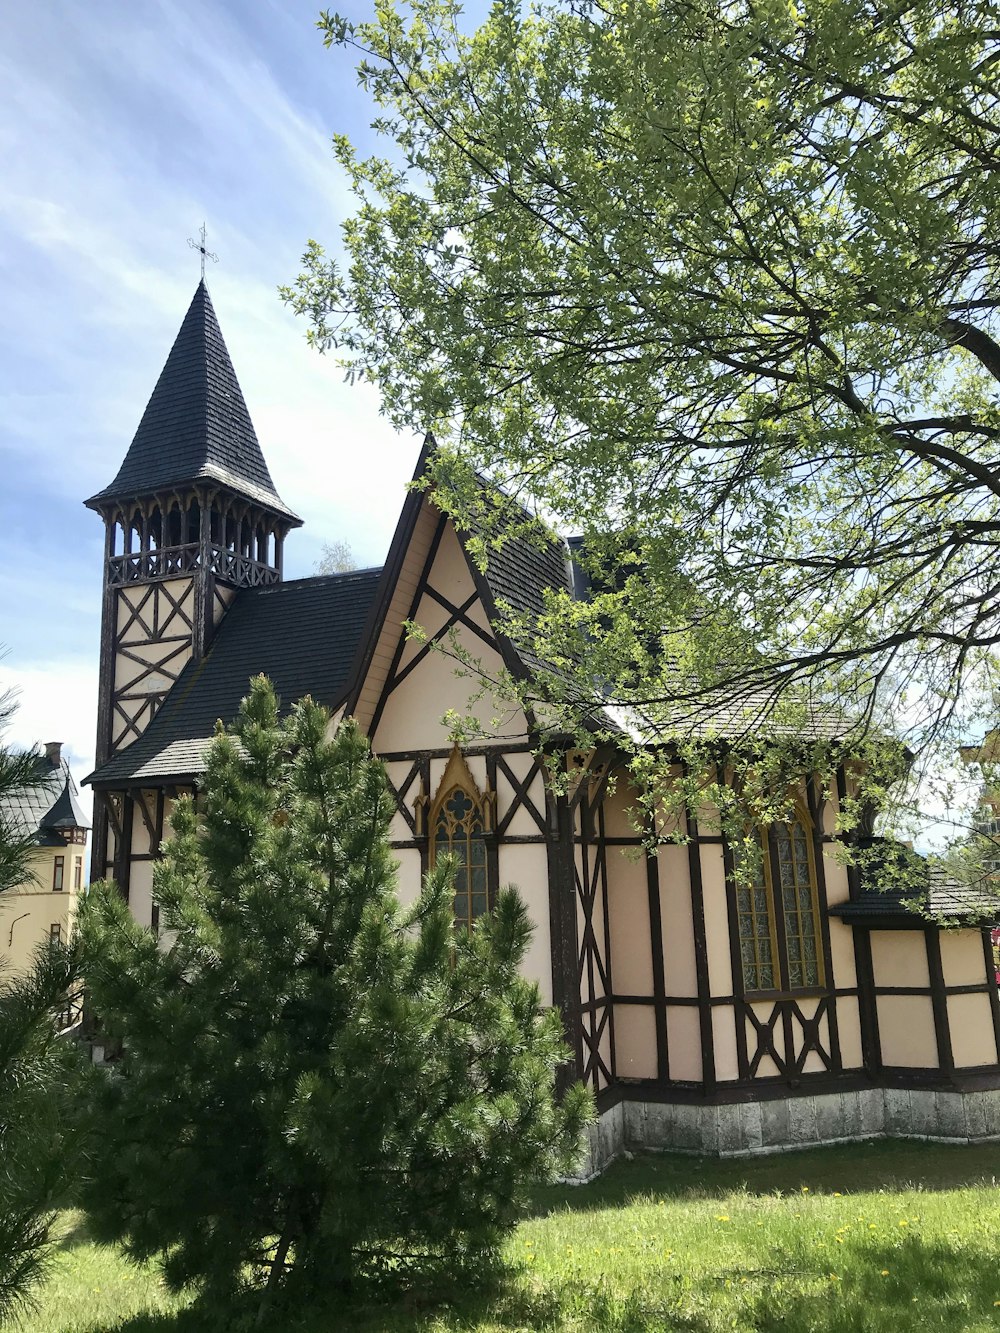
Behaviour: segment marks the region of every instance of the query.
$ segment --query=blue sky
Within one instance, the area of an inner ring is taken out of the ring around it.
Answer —
[[[198,257],[187,245],[204,218],[219,264],[209,264],[206,280],[278,492],[306,521],[285,547],[287,577],[310,574],[323,540],[344,539],[361,565],[381,564],[420,442],[395,435],[379,416],[376,394],[364,386],[346,386],[337,367],[305,346],[304,325],[283,308],[275,288],[294,277],[307,237],[335,245],[352,200],[328,145],[337,130],[370,145],[370,110],[345,52],[326,50],[315,27],[316,0],[88,0],[48,0],[0,10],[0,535],[0,685],[20,690],[20,712],[8,740],[64,740],[77,776],[86,774],[93,758],[103,542],[101,521],[80,502],[113,478],[199,279]],[[368,8],[351,4],[342,11],[363,18]]]

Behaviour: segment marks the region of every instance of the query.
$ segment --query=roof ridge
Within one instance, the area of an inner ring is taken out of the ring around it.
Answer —
[[[281,584],[259,589],[258,591],[274,592],[284,587],[306,584],[348,579],[365,575],[381,575],[384,565],[373,566],[358,569],[336,572],[328,574],[306,575],[295,579],[284,579]]]

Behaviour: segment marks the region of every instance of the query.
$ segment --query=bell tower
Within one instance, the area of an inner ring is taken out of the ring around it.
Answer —
[[[96,759],[98,766],[140,737],[186,664],[207,652],[214,629],[240,589],[281,582],[284,537],[302,521],[279,499],[271,480],[203,278],[198,286],[123,463],[111,484],[84,502],[103,517],[106,530]],[[95,807],[94,875],[105,874],[108,815]]]

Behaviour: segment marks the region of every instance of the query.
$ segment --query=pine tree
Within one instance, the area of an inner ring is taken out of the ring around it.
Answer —
[[[0,976],[0,1324],[31,1304],[33,1290],[45,1272],[54,1210],[63,1200],[73,1175],[81,1128],[75,1116],[75,1092],[81,1072],[77,1049],[56,1033],[56,1013],[76,978],[76,951],[59,944],[41,948],[30,971],[24,977]],[[47,780],[52,770],[35,751],[20,751],[0,744],[0,901],[30,877],[35,843],[34,829],[26,827],[18,812],[18,797]],[[10,694],[0,695],[0,733],[13,716],[14,702]]]
[[[515,891],[501,891],[494,911],[471,936],[456,935],[451,918],[452,866],[437,866],[412,908],[399,907],[387,831],[393,808],[382,769],[353,722],[343,722],[330,741],[328,712],[304,699],[282,724],[271,684],[257,677],[231,734],[219,733],[212,747],[200,807],[182,798],[172,814],[173,837],[153,875],[165,941],[136,925],[112,884],[95,888],[82,915],[92,1001],[107,1027],[123,1039],[124,1057],[99,1097],[101,1153],[88,1202],[100,1233],[141,1259],[163,1253],[170,1286],[195,1285],[212,1301],[230,1302],[248,1285],[261,1301],[349,1291],[370,1279],[397,1281],[438,1268],[447,1272],[495,1257],[529,1184],[572,1161],[590,1106],[580,1086],[557,1102],[553,1073],[566,1056],[557,1014],[542,1009],[537,989],[518,973],[531,928]]]
[[[45,1275],[51,1252],[50,1237],[56,1209],[65,1206],[75,1179],[86,1128],[77,1112],[86,1071],[77,1043],[57,1034],[55,1014],[78,975],[75,949],[55,944],[42,946],[29,973],[0,985],[0,1323],[32,1306],[35,1288]]]

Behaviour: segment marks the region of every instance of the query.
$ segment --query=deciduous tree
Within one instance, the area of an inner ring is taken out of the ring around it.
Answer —
[[[746,700],[742,730],[779,741],[802,728],[795,712],[811,700],[843,705],[854,741],[889,726],[917,748],[951,719],[960,691],[988,690],[1000,633],[1000,403],[1000,155],[1000,24],[989,0],[595,0],[525,7],[500,0],[476,32],[463,31],[458,0],[381,0],[367,24],[324,15],[325,42],[348,50],[375,105],[385,156],[365,159],[340,135],[334,147],[359,202],[344,228],[342,260],[311,243],[290,301],[309,321],[312,341],[380,385],[385,410],[400,427],[430,427],[444,446],[432,476],[440,500],[483,536],[482,555],[512,521],[470,478],[478,467],[586,540],[579,554],[600,594],[588,606],[555,597],[535,625],[547,658],[575,666],[536,680],[534,690],[584,715],[598,703],[621,706],[647,737],[667,739],[712,723],[719,697]]]

